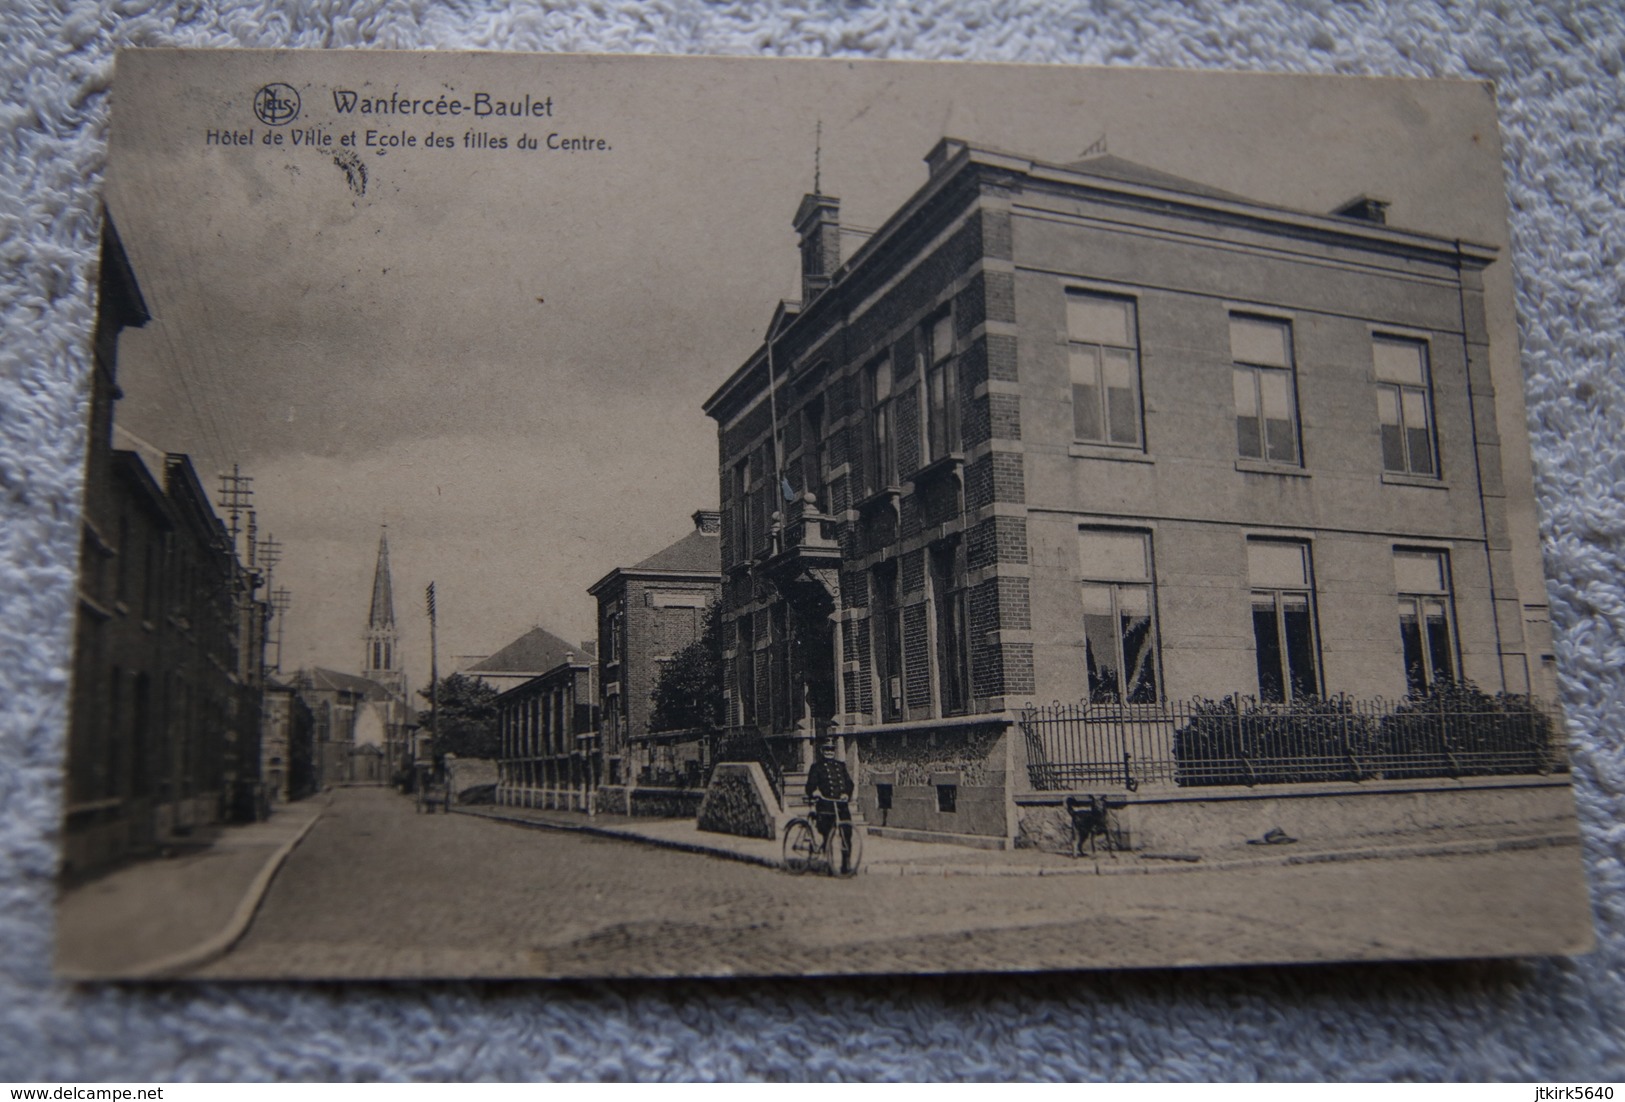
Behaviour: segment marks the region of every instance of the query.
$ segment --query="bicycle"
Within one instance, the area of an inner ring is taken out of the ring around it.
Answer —
[[[801,814],[791,820],[785,825],[783,843],[783,865],[793,875],[801,875],[820,865],[828,875],[843,878],[855,876],[862,866],[863,833],[849,816],[839,816],[839,809],[849,807],[848,801],[837,801],[838,816],[829,833],[820,841],[817,828],[810,814]]]

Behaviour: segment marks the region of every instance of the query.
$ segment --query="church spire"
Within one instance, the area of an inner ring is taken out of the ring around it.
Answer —
[[[368,626],[369,632],[381,628],[394,628],[395,623],[386,525],[381,533],[376,564]]]
[[[365,635],[366,656],[363,665],[363,676],[388,688],[401,696],[405,696],[405,678],[399,662],[399,633],[396,626],[393,606],[392,587],[386,526],[380,537],[369,615]]]

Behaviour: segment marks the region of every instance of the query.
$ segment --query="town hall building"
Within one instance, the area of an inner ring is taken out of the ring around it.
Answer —
[[[794,216],[802,255],[802,301],[779,304],[762,344],[704,405],[719,428],[723,591],[730,723],[762,734],[786,775],[805,767],[814,738],[838,735],[871,825],[1014,840],[1014,798],[1034,783],[1014,717],[1032,701],[1076,701],[1087,715],[1162,717],[1174,703],[1239,697],[1279,705],[1338,696],[1397,699],[1432,685],[1470,681],[1490,693],[1548,693],[1551,658],[1541,577],[1515,577],[1481,279],[1495,248],[1387,224],[1385,203],[1362,196],[1327,214],[1258,203],[1109,155],[1058,165],[946,138],[927,155],[928,179],[850,258],[842,258],[838,199],[810,193]]]

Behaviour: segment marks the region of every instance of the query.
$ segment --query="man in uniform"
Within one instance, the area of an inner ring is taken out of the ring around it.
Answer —
[[[819,833],[821,846],[826,843],[837,821],[851,823],[851,814],[849,800],[855,786],[846,765],[836,755],[836,747],[834,739],[823,741],[820,750],[820,759],[810,768],[805,787],[805,796],[812,806],[814,823]],[[851,847],[844,845],[840,847],[841,872],[846,874]]]

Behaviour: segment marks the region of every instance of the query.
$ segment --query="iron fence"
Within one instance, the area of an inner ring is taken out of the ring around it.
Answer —
[[[1020,714],[1031,784],[1040,791],[1136,788],[1146,784],[1187,787],[1554,773],[1566,769],[1566,759],[1551,719],[1532,698],[1512,694],[1488,695],[1470,687],[1443,686],[1424,696],[1395,701],[1338,697],[1272,705],[1244,697],[1142,704],[1061,703],[1027,706]]]

